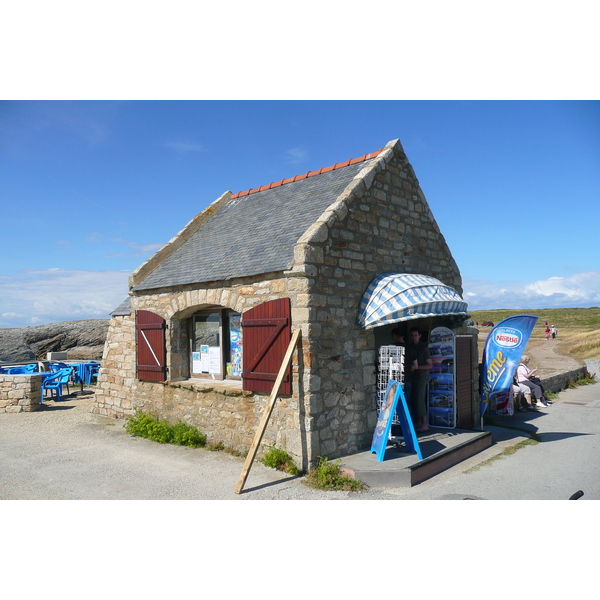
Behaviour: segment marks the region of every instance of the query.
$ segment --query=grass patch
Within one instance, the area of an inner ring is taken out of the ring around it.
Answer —
[[[295,463],[289,454],[283,450],[279,449],[272,445],[268,451],[260,460],[267,467],[282,471],[292,475],[300,475],[300,471]]]
[[[558,338],[551,343],[555,343],[559,354],[568,355],[578,360],[589,358],[597,358],[600,354],[600,330],[598,326],[600,319],[600,307],[593,307],[589,308],[535,309],[513,309],[482,311],[470,311],[472,319],[480,324],[486,321],[491,321],[496,324],[510,316],[521,314],[537,315],[538,319],[530,338],[530,345],[546,342],[545,333],[545,322],[555,326],[558,331]],[[480,360],[483,346],[481,340],[485,338],[489,332],[490,328],[480,326]]]
[[[198,429],[180,421],[174,424],[159,420],[155,415],[144,413],[139,413],[135,415],[127,418],[126,431],[133,436],[146,438],[161,443],[167,443],[196,448],[206,446],[207,438]]]
[[[500,453],[464,471],[465,474],[471,473],[476,471],[480,468],[484,466],[490,466],[495,461],[505,457],[514,454],[518,450],[523,447],[531,445],[537,445],[539,442],[539,440],[531,439],[526,439],[528,440],[523,440],[513,445],[506,448]]]
[[[222,451],[231,455],[244,458],[247,456],[247,452],[239,451],[231,447],[225,445],[221,441],[217,442],[207,442],[206,449],[213,452]]]
[[[568,337],[570,347],[566,350],[568,354],[578,358],[597,358],[600,354],[600,330],[597,329],[593,331],[587,331],[574,333]]]
[[[592,384],[597,382],[596,381],[595,379],[591,377],[582,377],[577,380],[570,380],[568,383],[567,388],[570,389],[575,389],[581,386]]]
[[[491,321],[496,324],[505,318],[515,315],[526,314],[537,316],[538,318],[534,331],[544,338],[545,322],[548,321],[549,325],[555,325],[558,331],[558,338],[562,337],[563,330],[575,329],[589,331],[597,330],[600,319],[600,307],[592,307],[590,308],[569,308],[547,309],[509,309],[482,311],[469,311],[473,320],[481,323],[487,321]]]
[[[319,457],[319,462],[317,466],[309,471],[305,481],[307,485],[313,488],[321,490],[350,491],[355,492],[362,491],[367,488],[361,481],[345,475],[339,465],[340,461],[330,462],[326,457]]]

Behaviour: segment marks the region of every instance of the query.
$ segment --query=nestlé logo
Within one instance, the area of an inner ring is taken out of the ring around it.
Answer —
[[[494,340],[497,345],[508,348],[517,347],[521,342],[521,332],[513,328],[501,327],[495,332],[494,336]]]

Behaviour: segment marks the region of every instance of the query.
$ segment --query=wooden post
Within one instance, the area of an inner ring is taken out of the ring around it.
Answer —
[[[293,334],[276,379],[270,396],[250,449],[246,459],[235,489],[235,493],[240,494],[242,490],[250,470],[266,428],[267,424],[272,412],[286,371],[292,357],[293,351],[297,344],[302,330],[297,329]]]

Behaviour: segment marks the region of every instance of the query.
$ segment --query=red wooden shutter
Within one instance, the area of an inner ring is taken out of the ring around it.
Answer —
[[[291,305],[289,297],[263,303],[243,313],[242,318],[243,340],[243,389],[257,392],[270,393],[276,378],[291,339]],[[291,395],[291,365],[287,370],[279,393],[286,395]]]
[[[164,319],[158,315],[149,311],[139,310],[136,313],[136,329],[137,359],[136,370],[138,379],[146,381],[164,381],[166,378],[166,358],[165,335],[166,323]]]
[[[472,429],[474,426],[473,403],[473,365],[472,342],[471,336],[456,336],[455,340],[456,346],[455,361],[455,365],[457,412],[457,427],[465,429]]]

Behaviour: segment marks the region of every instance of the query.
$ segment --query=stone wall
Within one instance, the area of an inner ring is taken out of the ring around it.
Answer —
[[[397,141],[388,145],[374,164],[363,169],[334,205],[329,208],[299,241],[295,251],[295,262],[291,272],[301,271],[309,277],[310,287],[306,296],[302,297],[303,320],[310,324],[309,346],[305,355],[305,379],[310,382],[306,399],[307,429],[311,429],[314,456],[338,457],[369,446],[376,421],[376,400],[375,343],[373,330],[362,331],[357,323],[358,309],[365,290],[374,277],[385,272],[414,273],[433,276],[462,293],[460,272],[435,221],[412,169]],[[413,321],[411,325],[427,326],[431,323]]]
[[[579,379],[585,377],[586,373],[586,367],[582,367],[580,368],[557,372],[550,375],[545,376],[541,378],[543,387],[545,391],[559,392],[568,388],[570,382],[575,382]]]
[[[134,414],[131,395],[135,374],[135,318],[131,316],[115,316],[110,319],[107,338],[103,352],[102,365],[99,372],[95,396],[95,402],[92,412],[106,416],[122,418]]]
[[[20,374],[16,375],[0,374],[0,413],[5,412],[28,412],[40,410],[41,388],[42,377],[38,374]]]
[[[315,463],[318,456],[339,457],[369,446],[376,420],[375,375],[376,350],[374,330],[362,331],[356,322],[362,295],[373,277],[385,272],[416,273],[433,276],[462,293],[460,274],[399,142],[389,144],[374,162],[364,168],[340,197],[300,239],[294,249],[294,261],[289,271],[235,280],[179,288],[158,293],[138,292],[131,297],[131,316],[112,318],[99,378],[95,413],[121,417],[142,409],[173,421],[181,418],[199,427],[214,443],[219,441],[241,451],[248,450],[267,398],[264,394],[242,392],[239,385],[189,382],[189,360],[188,319],[198,310],[215,305],[241,313],[263,302],[285,297],[291,300],[293,329],[302,329],[302,351],[293,353],[293,395],[277,401],[262,448],[272,443],[288,451],[303,468]],[[135,310],[149,310],[166,319],[168,383],[139,382],[135,376]]]
[[[304,336],[308,335],[309,325],[302,322],[302,311],[297,307],[308,286],[304,275],[296,273],[289,277],[278,274],[243,279],[231,282],[229,287],[223,289],[216,284],[199,290],[188,286],[175,291],[158,294],[142,294],[132,297],[131,316],[112,317],[99,376],[93,413],[122,418],[133,414],[137,411],[151,412],[172,422],[181,419],[197,427],[213,442],[220,442],[241,452],[248,450],[260,421],[268,396],[244,391],[239,381],[213,383],[209,380],[190,379],[189,360],[188,319],[196,312],[211,305],[228,308],[241,313],[263,302],[286,297],[291,299],[293,329],[301,328]],[[135,310],[147,310],[162,316],[167,322],[166,336],[168,381],[164,383],[142,382],[135,378]],[[299,354],[296,350],[292,359],[293,395],[280,397],[272,414],[267,431],[262,440],[262,450],[274,443],[288,450],[301,465],[306,454],[308,441],[300,423],[299,399],[305,384],[299,376]]]

